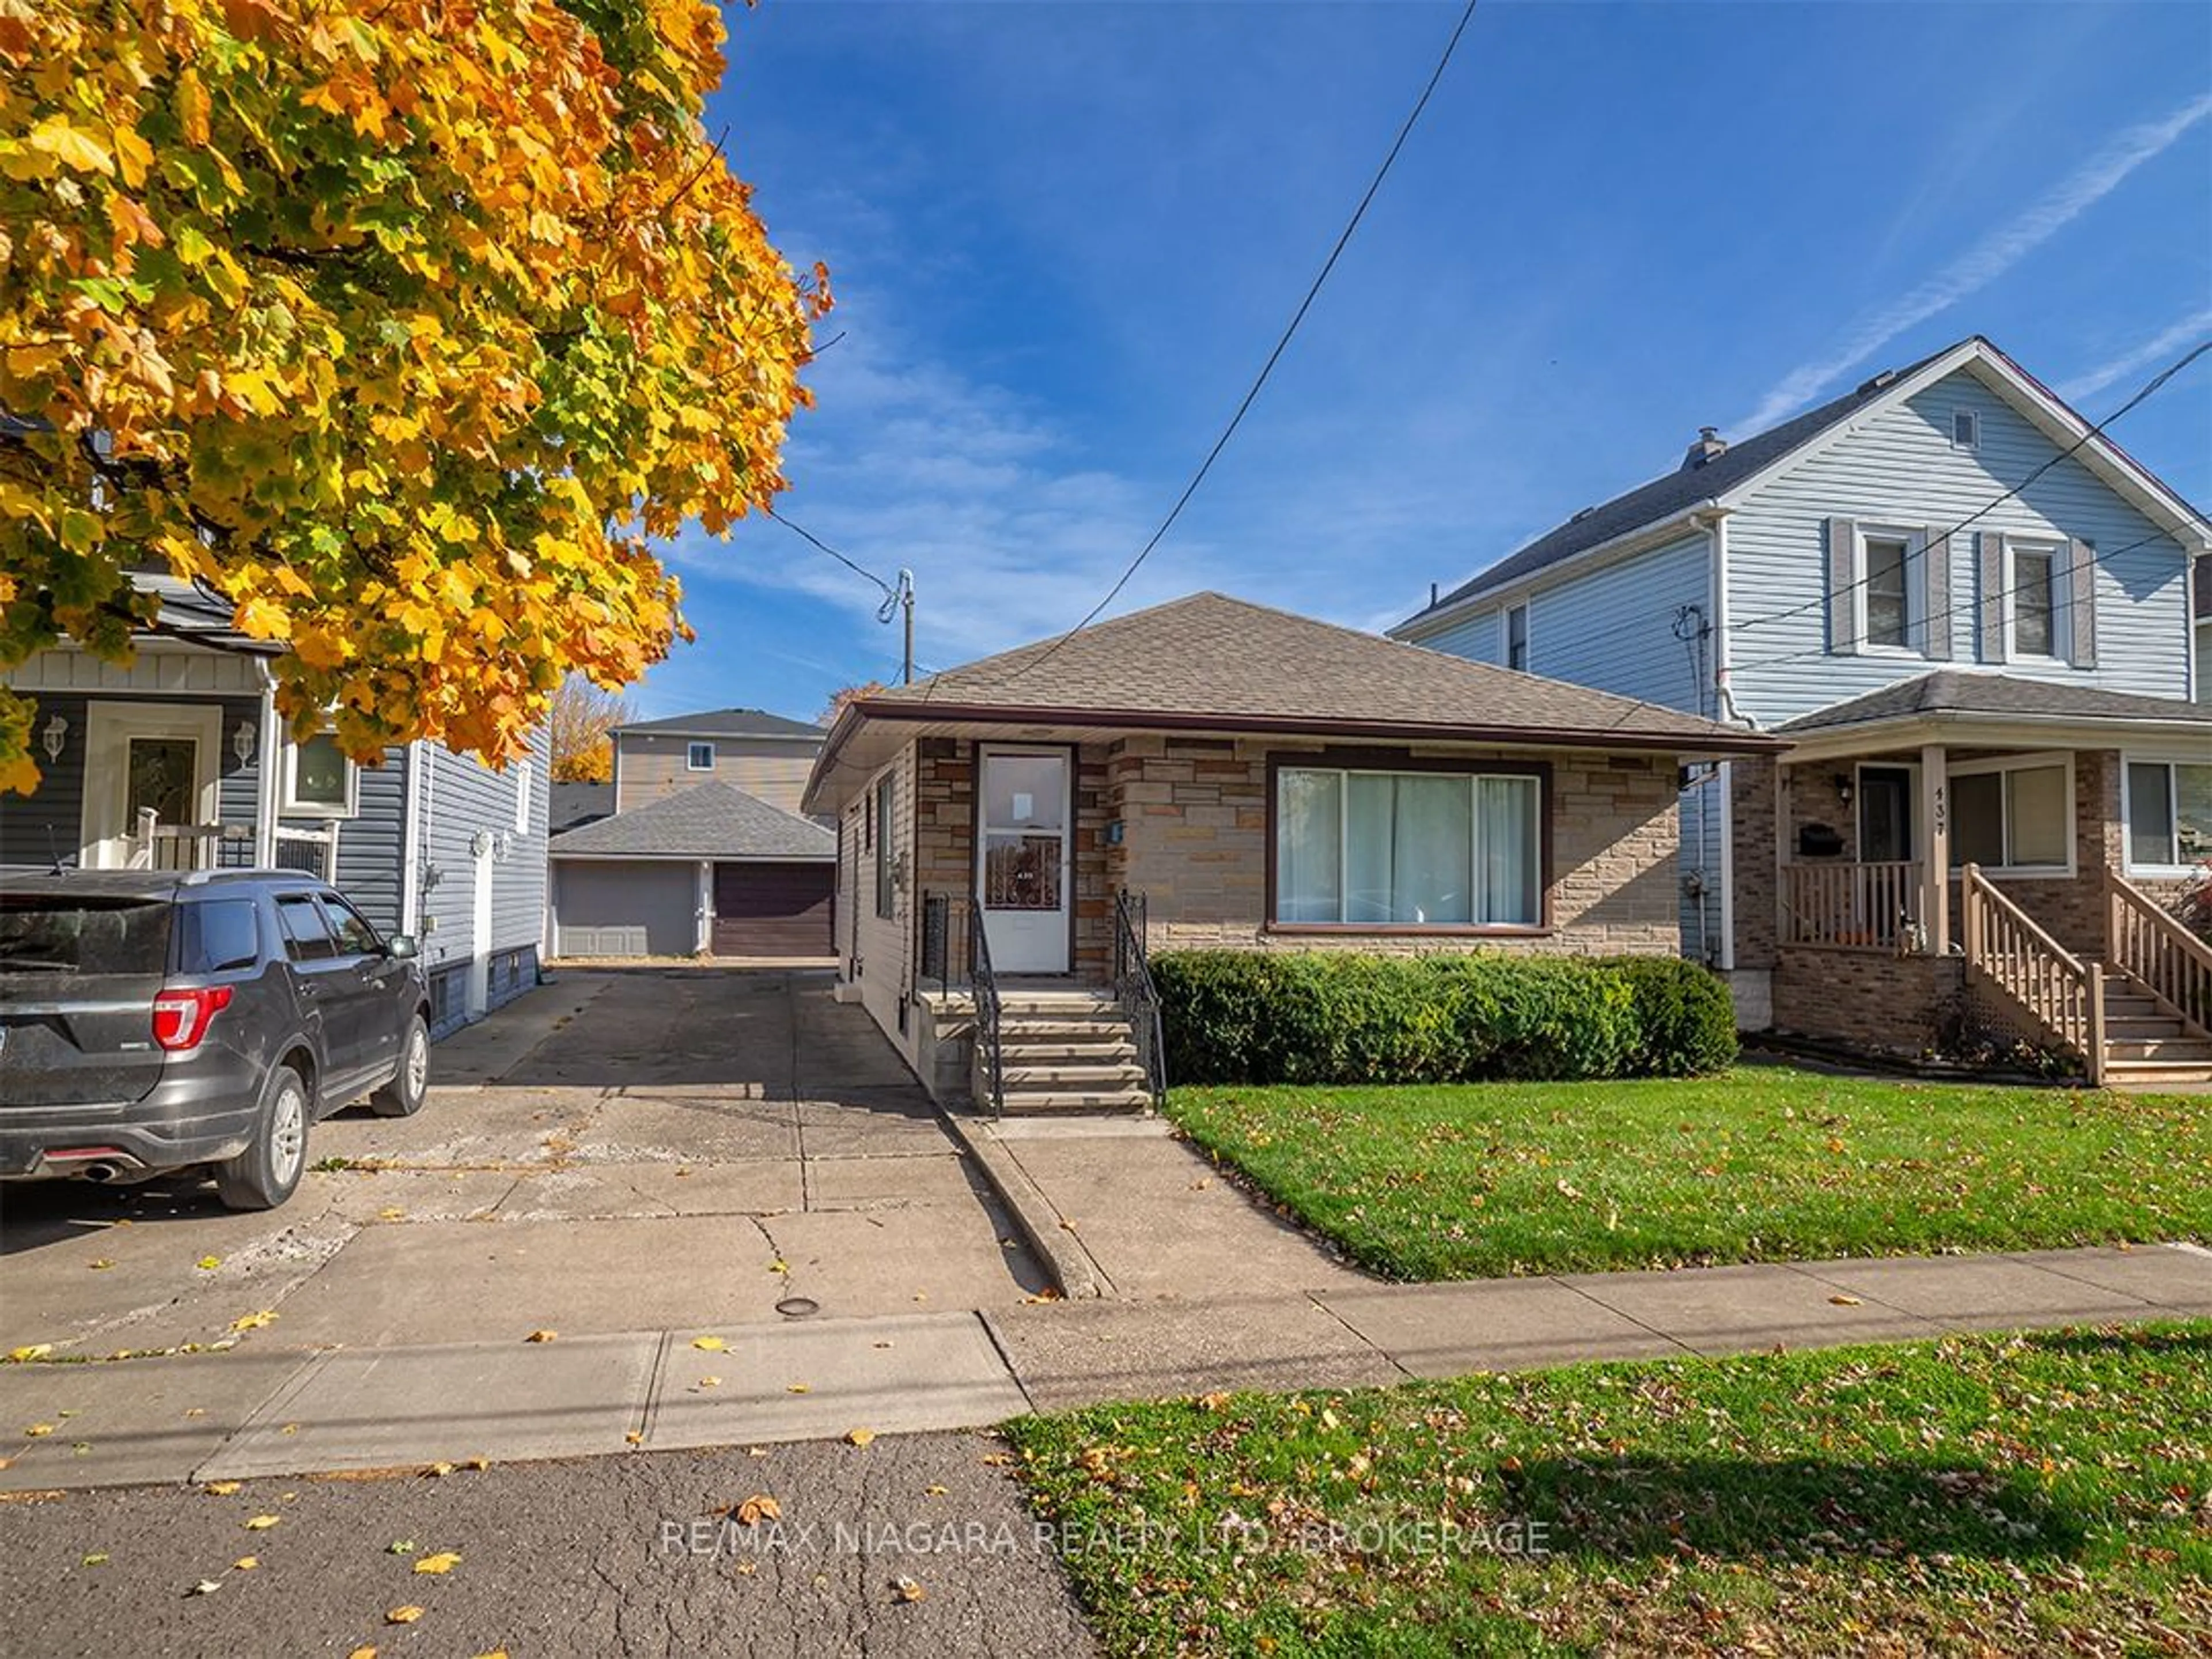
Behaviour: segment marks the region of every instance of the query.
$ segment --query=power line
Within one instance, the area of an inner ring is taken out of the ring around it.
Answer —
[[[762,509],[766,514],[849,570],[872,583],[889,598],[896,593],[893,586],[825,542],[805,527],[781,514],[770,505]]]
[[[1158,546],[1203,483],[1272,374],[1364,216],[1442,79],[1476,9],[1477,0],[1468,0],[1430,77],[1337,240],[1242,401],[1162,522],[1105,594],[1076,625],[1032,660],[1018,667],[1009,678],[1015,678],[1041,665],[1109,607]]]
[[[903,611],[905,636],[902,683],[911,684],[915,672],[913,651],[915,586],[912,570],[902,567],[894,583],[885,581],[801,526],[779,514],[771,504],[762,508],[769,516],[839,563],[876,586],[885,596],[877,612],[878,623],[886,624]]]

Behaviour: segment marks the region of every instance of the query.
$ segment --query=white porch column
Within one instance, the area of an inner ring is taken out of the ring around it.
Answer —
[[[275,704],[274,682],[264,662],[255,664],[261,683],[259,696],[259,731],[253,860],[257,868],[270,868],[276,864],[276,830],[282,796],[283,733]]]
[[[703,955],[711,951],[713,934],[713,864],[703,860],[696,865],[695,951]]]
[[[1940,956],[1948,954],[1951,941],[1948,878],[1950,860],[1950,801],[1948,777],[1948,750],[1943,744],[1923,745],[1921,760],[1921,822],[1924,825],[1926,843],[1922,882],[1922,917],[1929,952]]]

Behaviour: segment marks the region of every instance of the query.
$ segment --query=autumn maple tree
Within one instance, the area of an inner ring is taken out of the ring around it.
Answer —
[[[629,700],[595,685],[580,673],[571,673],[549,699],[544,730],[550,755],[550,776],[557,782],[607,782],[612,778],[612,730],[634,718]]]
[[[329,716],[357,757],[422,735],[503,762],[573,670],[610,689],[633,680],[682,631],[678,584],[649,549],[692,519],[716,534],[782,488],[779,459],[815,320],[829,303],[822,270],[799,277],[775,251],[700,112],[725,67],[719,11],[699,0],[0,0],[0,672],[64,636],[117,661],[159,620],[131,569],[163,570],[232,604],[240,631],[285,647],[273,665],[281,710],[303,726]],[[0,787],[33,787],[28,703],[0,690]]]

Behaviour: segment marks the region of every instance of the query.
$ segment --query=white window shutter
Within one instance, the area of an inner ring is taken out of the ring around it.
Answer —
[[[1979,658],[1985,662],[2002,662],[2006,659],[2006,565],[2002,536],[1985,531],[1977,534],[1979,611]]]
[[[1953,605],[1949,537],[1931,526],[1924,533],[1922,564],[1923,580],[1924,653],[1932,659],[1948,660],[1953,658]]]
[[[2068,617],[2070,636],[2069,662],[2077,668],[2094,668],[2097,664],[2095,619],[2095,592],[2096,554],[2093,544],[2078,538],[2069,541]]]
[[[1832,653],[1856,653],[1860,648],[1856,588],[1858,578],[1856,528],[1852,520],[1832,517],[1826,520],[1829,648]]]

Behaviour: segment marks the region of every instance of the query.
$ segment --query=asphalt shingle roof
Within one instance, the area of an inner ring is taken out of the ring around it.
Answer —
[[[611,782],[554,781],[550,787],[550,833],[557,836],[572,828],[612,815],[615,810],[615,789]]]
[[[1213,592],[1202,592],[1090,627],[1063,641],[1047,640],[873,695],[858,703],[860,714],[916,718],[918,705],[966,713],[978,708],[1015,714],[1127,714],[1139,727],[1148,716],[1188,721],[1211,717],[1255,730],[1273,720],[1291,729],[1321,726],[1438,729],[1437,734],[1542,738],[1566,733],[1619,738],[1625,744],[1678,738],[1691,749],[1712,741],[1735,749],[1767,746],[1757,737],[1690,714],[1390,640]]]
[[[1817,711],[1778,727],[1780,733],[1792,735],[1927,714],[1964,714],[1994,717],[2070,718],[2088,720],[2160,720],[2203,724],[2212,738],[2212,706],[2008,676],[1946,670],[1929,673]]]
[[[719,781],[708,781],[636,808],[579,826],[560,836],[550,849],[552,857],[575,855],[646,858],[830,860],[836,856],[836,839],[833,830],[782,810]]]
[[[787,718],[755,708],[727,708],[679,715],[654,720],[628,723],[616,729],[622,733],[655,733],[702,737],[782,737],[821,739],[827,735],[823,726]]]
[[[1485,569],[1407,620],[1405,625],[1480,593],[1517,581],[1569,557],[1644,527],[1662,522],[1732,487],[1815,438],[1883,395],[1889,386],[1956,348],[1955,344],[1896,371],[1880,375],[1850,392],[1775,427],[1730,445],[1723,453],[1693,468],[1680,468],[1577,514]]]

